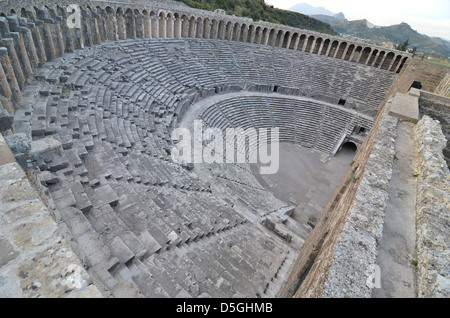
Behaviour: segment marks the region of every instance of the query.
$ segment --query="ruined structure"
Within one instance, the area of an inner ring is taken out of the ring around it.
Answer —
[[[377,261],[377,245],[382,236],[385,210],[389,203],[389,186],[393,167],[397,126],[405,117],[389,115],[390,107],[398,102],[390,96],[405,87],[397,84],[408,66],[409,54],[290,27],[194,9],[171,1],[79,1],[42,2],[0,2],[0,131],[1,174],[1,221],[0,296],[13,297],[97,297],[233,297],[340,296],[371,297],[371,289],[367,282]],[[251,128],[280,127],[280,139],[332,156],[348,141],[359,147],[357,156],[314,228],[291,219],[292,208],[259,184],[248,164],[184,165],[171,161],[172,131],[182,125],[188,126],[196,119],[202,119],[207,126],[222,129],[233,127]],[[432,279],[449,280],[445,268]],[[448,295],[448,288],[440,286],[435,294]],[[448,243],[448,233],[443,233],[443,242]]]

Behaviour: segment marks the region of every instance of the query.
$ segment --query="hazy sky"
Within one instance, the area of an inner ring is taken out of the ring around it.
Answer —
[[[321,6],[335,13],[343,12],[348,20],[353,20],[366,19],[373,24],[383,26],[398,24],[402,22],[406,22],[415,30],[423,34],[430,36],[436,36],[450,40],[450,0],[379,0],[375,1],[353,0],[265,0],[266,3],[281,9],[288,9],[299,3],[307,3],[316,7]]]

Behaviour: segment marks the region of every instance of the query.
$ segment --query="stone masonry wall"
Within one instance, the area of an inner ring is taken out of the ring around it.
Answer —
[[[63,236],[57,224],[25,173],[12,156],[1,134],[0,135],[0,280],[0,298],[29,298],[44,297],[48,298],[67,297],[102,297],[67,240]]]
[[[446,140],[437,121],[425,115],[415,127],[415,149],[418,160],[418,169],[417,173],[418,181],[416,208],[416,226],[417,240],[416,244],[417,254],[417,281],[419,297],[449,297],[450,283],[450,267],[448,262],[450,255],[450,230],[449,226],[450,212],[450,176],[448,167],[442,155],[442,151],[446,144]]]
[[[442,95],[448,97],[450,97],[450,73],[449,71],[439,84],[435,91],[436,94]]]

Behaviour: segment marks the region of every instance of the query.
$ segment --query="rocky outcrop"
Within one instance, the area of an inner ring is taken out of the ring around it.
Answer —
[[[449,247],[450,243],[450,185],[450,176],[448,167],[444,159],[442,152],[446,145],[446,139],[442,132],[439,122],[425,115],[415,127],[416,152],[418,164],[418,172],[414,175],[418,177],[416,208],[416,226],[417,240],[416,244],[417,254],[417,281],[419,297],[450,297],[450,268],[449,263],[450,251]]]

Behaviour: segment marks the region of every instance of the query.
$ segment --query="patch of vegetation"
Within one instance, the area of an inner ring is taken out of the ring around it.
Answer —
[[[412,261],[411,259],[411,264],[416,267],[417,267],[418,263],[418,261],[414,259]]]
[[[305,15],[295,12],[279,9],[265,3],[264,0],[177,0],[191,7],[199,9],[213,11],[217,9],[223,9],[227,14],[251,18],[255,21],[259,21],[259,20],[286,25],[298,28],[316,31],[333,35],[337,35],[337,34],[330,25]]]
[[[355,183],[358,179],[358,177],[353,173],[351,173],[349,177],[347,179],[348,184],[350,182],[351,182]]]

